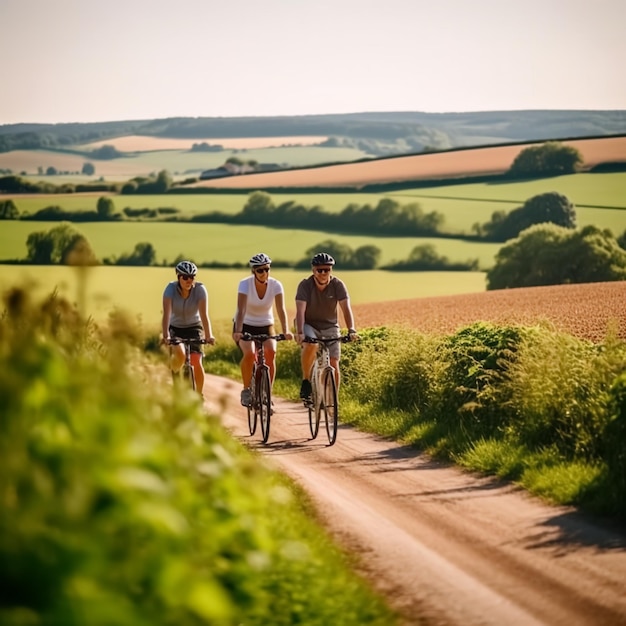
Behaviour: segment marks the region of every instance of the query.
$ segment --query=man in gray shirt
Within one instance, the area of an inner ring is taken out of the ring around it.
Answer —
[[[338,306],[340,307],[351,339],[358,339],[354,325],[354,318],[347,289],[343,281],[333,276],[331,271],[336,262],[331,255],[322,252],[314,255],[311,261],[312,275],[299,283],[296,295],[296,340],[302,348],[301,356],[302,382],[300,393],[300,398],[307,399],[311,396],[310,372],[316,357],[316,344],[303,342],[305,337],[331,338],[340,336],[340,327],[338,319]],[[339,360],[341,352],[340,341],[329,345],[331,365],[335,368],[337,386],[339,390]]]

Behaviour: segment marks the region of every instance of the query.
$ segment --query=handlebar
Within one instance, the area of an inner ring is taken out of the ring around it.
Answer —
[[[277,341],[281,341],[286,340],[286,336],[284,334],[272,335],[264,334],[256,335],[252,335],[249,333],[242,333],[241,340],[246,341],[253,341],[261,343],[267,340],[272,339]]]
[[[198,343],[207,345],[211,343],[204,338],[186,339],[180,338],[174,337],[176,338],[171,338],[166,342],[168,345],[191,344]]]
[[[347,335],[340,336],[333,338],[326,338],[308,337],[304,337],[303,343],[312,343],[323,344],[328,345],[337,342],[346,343],[352,341],[350,333]]]

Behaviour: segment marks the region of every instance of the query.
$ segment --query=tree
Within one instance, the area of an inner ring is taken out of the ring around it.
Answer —
[[[147,242],[140,243],[137,243],[132,253],[128,255],[122,255],[116,262],[117,265],[137,266],[151,266],[155,264],[156,258],[156,252],[152,244]]]
[[[53,166],[49,166],[46,170],[46,175],[50,176],[55,175],[59,174],[58,173],[57,169]]]
[[[358,247],[354,252],[352,258],[352,262],[354,269],[370,270],[374,269],[378,266],[381,254],[381,250],[377,247],[372,245]]]
[[[54,242],[52,238],[49,234],[43,231],[38,231],[30,234],[27,238],[26,244],[27,248],[27,258],[31,263],[39,265],[48,265],[53,263],[52,259],[54,250]]]
[[[7,220],[14,220],[19,218],[19,211],[13,200],[9,199],[10,200],[0,201],[0,219]]]
[[[255,191],[250,194],[247,201],[242,210],[243,215],[265,215],[274,211],[275,207],[273,203],[272,198],[267,192],[259,191]]]
[[[588,226],[580,230],[573,230],[552,224],[539,224],[526,229],[519,236],[502,247],[496,256],[496,263],[487,273],[487,289],[496,289],[575,283],[610,281],[626,279],[626,251],[620,248],[610,231],[601,230],[593,226]]]
[[[549,192],[537,195],[527,200],[522,209],[530,225],[535,223],[550,222],[566,228],[576,228],[576,215],[574,206],[567,197],[562,194],[555,192]]]
[[[309,264],[312,257],[319,252],[325,252],[331,255],[335,260],[338,266],[346,268],[350,266],[352,259],[353,251],[348,245],[342,244],[333,240],[326,240],[306,250],[307,264]]]
[[[103,196],[98,199],[97,204],[97,213],[100,218],[105,220],[109,220],[113,215],[115,211],[115,206],[113,200],[109,197]]]
[[[104,145],[100,147],[91,151],[91,156],[96,159],[103,160],[109,160],[117,158],[122,156],[122,153],[117,150],[113,145]]]
[[[566,146],[558,142],[547,142],[541,145],[529,147],[521,151],[515,159],[508,172],[512,176],[527,177],[560,175],[574,173],[583,162],[582,156],[578,150],[570,146]]]
[[[172,186],[173,180],[171,176],[167,170],[163,170],[158,173],[157,178],[155,184],[155,189],[156,193],[165,193]]]
[[[61,260],[61,264],[65,265],[80,266],[88,266],[97,265],[97,260],[94,252],[88,240],[83,235],[78,234],[63,252]]]
[[[27,239],[27,259],[33,264],[95,264],[95,255],[89,241],[76,229],[69,222],[64,222],[48,231],[40,231],[31,233]]]
[[[502,211],[497,211],[492,214],[491,221],[476,229],[487,238],[494,241],[506,241],[518,236],[520,232],[535,224],[550,222],[568,228],[575,228],[576,222],[575,207],[565,195],[555,192],[550,192],[534,196],[525,202],[523,206],[512,210],[507,214]]]
[[[81,173],[85,175],[91,176],[95,174],[95,166],[92,164],[94,163],[86,162],[82,165],[82,169]]]

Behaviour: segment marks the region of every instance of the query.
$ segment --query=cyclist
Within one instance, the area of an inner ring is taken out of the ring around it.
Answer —
[[[204,337],[210,345],[215,343],[208,312],[208,294],[204,284],[196,281],[197,269],[195,264],[186,260],[178,263],[175,268],[177,279],[166,285],[163,296],[162,332],[163,342],[167,344],[172,338],[189,339],[200,339]],[[197,389],[202,396],[204,380],[204,371],[202,363],[202,348],[200,343],[193,343],[191,347],[191,362]],[[185,353],[183,344],[170,346],[170,367],[173,373],[179,372],[185,362]]]
[[[255,346],[253,341],[241,341],[242,333],[249,333],[250,335],[275,334],[274,319],[274,305],[284,334],[288,340],[294,337],[288,330],[283,284],[269,275],[272,261],[266,253],[258,253],[250,258],[251,276],[241,280],[238,287],[237,306],[233,328],[233,339],[239,346],[243,354],[240,365],[243,385],[241,396],[241,404],[249,407],[252,403],[250,385],[255,355]],[[265,357],[270,370],[270,381],[273,385],[275,374],[276,340],[269,339],[264,344]]]
[[[314,255],[311,261],[312,275],[299,283],[296,295],[296,340],[302,348],[301,355],[302,380],[300,396],[303,400],[311,397],[311,383],[309,376],[316,357],[316,344],[303,342],[305,337],[331,338],[340,336],[340,327],[336,310],[340,306],[351,340],[358,339],[348,292],[345,283],[331,274],[335,261],[332,256],[323,251]],[[329,345],[331,365],[335,368],[336,374],[337,390],[340,382],[339,363],[341,351],[340,341]]]

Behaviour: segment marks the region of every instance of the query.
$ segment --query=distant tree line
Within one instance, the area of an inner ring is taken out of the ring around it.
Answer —
[[[199,143],[193,143],[190,152],[208,152],[206,153],[220,152],[224,151],[224,147],[220,144],[210,144],[206,142],[201,142]]]
[[[120,191],[122,195],[139,194],[164,194],[172,187],[173,181],[172,177],[167,170],[163,170],[158,173],[156,177],[152,176],[146,177],[136,177],[130,180],[122,186]]]
[[[587,226],[579,230],[566,228],[553,224],[537,224],[523,231],[517,238],[510,241],[498,252],[494,266],[487,271],[487,289],[498,289],[519,287],[622,280],[626,280],[626,251],[609,231]],[[438,255],[431,244],[416,246],[406,259],[380,266],[381,249],[371,244],[354,249],[328,238],[305,250],[305,256],[296,262],[276,261],[275,266],[305,268],[309,266],[311,256],[317,251],[326,251],[336,259],[338,268],[368,270],[379,269],[393,271],[478,271],[478,261],[450,262],[447,257]],[[26,240],[27,254],[26,263],[35,264],[96,265],[100,263],[86,237],[70,223],[64,222],[49,230],[30,233]],[[101,260],[104,265],[139,266],[158,266],[155,247],[149,242],[138,242],[132,252]],[[243,267],[242,263],[228,263],[197,263],[202,267]],[[173,263],[165,260],[160,264],[168,266]],[[626,241],[626,231],[621,239]]]
[[[352,203],[348,205],[339,213],[327,213],[320,206],[306,207],[293,201],[289,201],[275,205],[270,195],[264,192],[252,192],[240,213],[228,218],[234,223],[256,224],[276,227],[327,230],[335,232],[362,234],[382,234],[392,236],[427,236],[436,235],[444,221],[444,216],[436,212],[424,213],[417,203],[402,205],[393,199],[383,198],[375,206]],[[192,217],[193,221],[213,221],[219,214],[205,214]]]
[[[66,194],[86,192],[107,192],[118,193],[121,187],[119,183],[94,182],[73,184],[75,183],[65,183],[61,185],[57,185],[46,181],[41,181],[34,183],[20,176],[14,175],[0,177],[0,193],[7,194],[43,194],[47,195],[54,194]]]

